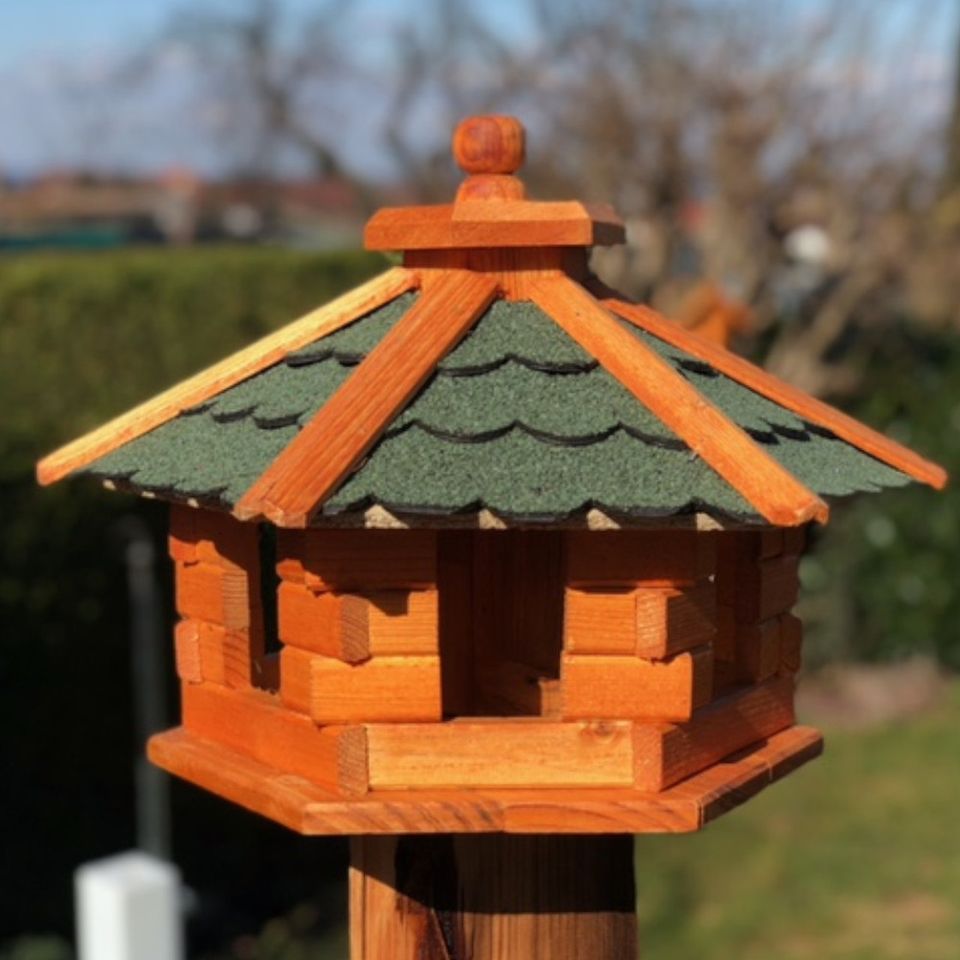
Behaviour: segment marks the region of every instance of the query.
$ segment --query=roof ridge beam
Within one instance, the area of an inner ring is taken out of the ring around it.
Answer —
[[[816,425],[829,429],[840,438],[877,459],[936,489],[943,489],[947,480],[947,473],[942,467],[824,402],[783,381],[747,360],[699,336],[647,307],[625,301],[613,292],[598,284],[593,287],[604,306],[639,328],[709,364],[726,376]]]
[[[617,323],[613,316],[579,284],[568,278],[555,278],[531,287],[532,299],[582,347],[753,506],[770,523],[781,526],[796,526],[814,519],[825,524],[830,511],[825,503],[764,451],[744,431],[704,397],[665,360]]]
[[[395,266],[367,282],[303,316],[157,395],[43,458],[37,465],[37,477],[40,485],[48,485],[173,419],[183,411],[198,404],[277,363],[290,353],[336,331],[373,310],[381,307],[419,285],[419,276],[415,271]]]
[[[334,492],[431,375],[442,358],[458,343],[498,294],[497,283],[484,275],[463,270],[452,270],[423,292],[419,300],[392,328],[238,502],[232,512],[242,520],[264,515],[279,526],[304,528],[319,505]]]

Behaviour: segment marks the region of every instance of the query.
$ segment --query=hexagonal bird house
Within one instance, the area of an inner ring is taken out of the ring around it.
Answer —
[[[152,739],[149,754],[162,768],[308,834],[605,834],[692,830],[819,752],[818,732],[793,725],[794,677],[800,663],[801,625],[793,613],[805,524],[827,521],[829,499],[919,481],[940,487],[945,473],[911,451],[598,283],[586,266],[590,246],[621,242],[624,228],[610,209],[573,202],[530,202],[514,174],[523,158],[523,128],[510,118],[473,118],[457,128],[454,153],[468,175],[451,205],[382,210],[366,226],[368,249],[403,251],[403,263],[44,459],[38,470],[44,484],[74,472],[98,477],[109,486],[171,501],[170,553],[176,566],[176,647],[183,702],[182,726]]]

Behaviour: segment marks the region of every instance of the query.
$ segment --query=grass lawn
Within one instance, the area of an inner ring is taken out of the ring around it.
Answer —
[[[643,960],[943,960],[960,959],[960,680],[953,680],[943,701],[929,712],[867,731],[831,731],[828,726],[826,754],[698,834],[637,838],[637,871]],[[348,954],[344,927],[304,936],[296,931],[310,926],[310,920],[295,913],[267,927],[259,939],[256,960],[339,960]]]
[[[697,835],[638,837],[636,856],[643,960],[808,960],[957,960],[960,948],[960,681],[953,681],[943,702],[928,713],[864,732],[829,731],[825,755]]]

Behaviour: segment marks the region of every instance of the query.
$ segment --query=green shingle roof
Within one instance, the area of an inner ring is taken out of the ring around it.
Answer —
[[[422,390],[390,425],[357,468],[322,506],[320,517],[380,505],[397,513],[452,514],[486,508],[506,518],[555,522],[596,506],[614,514],[660,517],[695,511],[760,521],[752,507],[538,308],[529,303],[496,301],[465,338],[442,362]],[[86,473],[159,495],[232,506],[417,299],[412,292],[375,311],[90,464]],[[908,477],[653,336],[621,320],[625,328],[655,350],[805,485],[822,496],[835,497],[909,483]]]

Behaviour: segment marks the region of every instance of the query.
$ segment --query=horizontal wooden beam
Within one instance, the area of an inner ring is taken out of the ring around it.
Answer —
[[[438,724],[382,724],[366,726],[372,788],[441,788],[564,786],[631,786],[633,782],[633,752],[632,725],[628,722],[554,722],[534,719],[459,720]]]
[[[689,721],[673,725],[638,725],[635,730],[635,749],[637,761],[636,782],[638,789],[660,791],[718,762],[734,752],[794,725],[793,695],[794,685],[792,678],[778,678],[757,686],[741,689],[697,711]]]
[[[827,429],[854,446],[912,477],[937,489],[943,488],[947,480],[947,473],[943,468],[833,407],[776,377],[739,356],[701,337],[646,307],[625,301],[605,288],[598,285],[595,289],[606,307],[630,322],[668,343],[711,365],[721,373],[791,411],[802,418]]]
[[[281,652],[281,697],[288,707],[311,716],[316,722],[337,724],[367,721],[399,722],[440,721],[442,714],[440,661],[438,656],[383,656],[352,664],[287,646]]]
[[[658,794],[627,788],[480,789],[460,790],[378,790],[350,798],[180,727],[152,738],[148,745],[149,758],[163,769],[306,835],[402,834],[407,833],[625,833],[693,832],[819,754],[822,749],[822,736],[810,727],[795,727],[769,737],[765,741]]]
[[[825,523],[829,514],[826,504],[755,443],[746,432],[698,392],[675,368],[622,326],[584,288],[569,278],[560,278],[534,285],[531,298],[568,334],[740,494],[768,522],[781,526],[794,526],[813,520]]]
[[[321,728],[308,718],[284,708],[277,697],[261,691],[234,691],[211,683],[197,684],[186,683],[182,687],[183,719],[185,727],[195,735],[221,744],[248,757],[333,790],[350,795],[366,792],[367,786],[366,734],[361,726],[329,726]]]
[[[608,205],[582,203],[578,201],[543,202],[512,199],[503,201],[467,200],[454,204],[381,209],[368,221],[364,233],[364,247],[369,250],[402,250],[484,248],[545,247],[609,245],[623,242],[625,234],[622,221]]]
[[[561,715],[564,719],[625,718],[648,721],[682,721],[691,717],[694,710],[708,702],[712,692],[713,653],[709,645],[660,661],[628,656],[577,655],[566,654],[562,657],[560,693],[561,701]]]
[[[315,592],[303,584],[282,582],[279,589],[279,635],[283,643],[352,663],[360,662],[373,656],[436,655],[438,651],[437,594],[436,590],[387,590],[358,593]]]
[[[282,360],[287,354],[337,330],[356,319],[396,298],[417,285],[417,273],[397,266],[187,379],[52,453],[40,461],[37,467],[37,479],[43,485],[50,484],[174,418],[184,410],[196,405]]]
[[[564,616],[564,650],[575,654],[607,654],[662,659],[710,642],[716,633],[715,587],[712,581],[706,580],[688,587],[612,587],[588,589],[568,587],[565,593]]]

